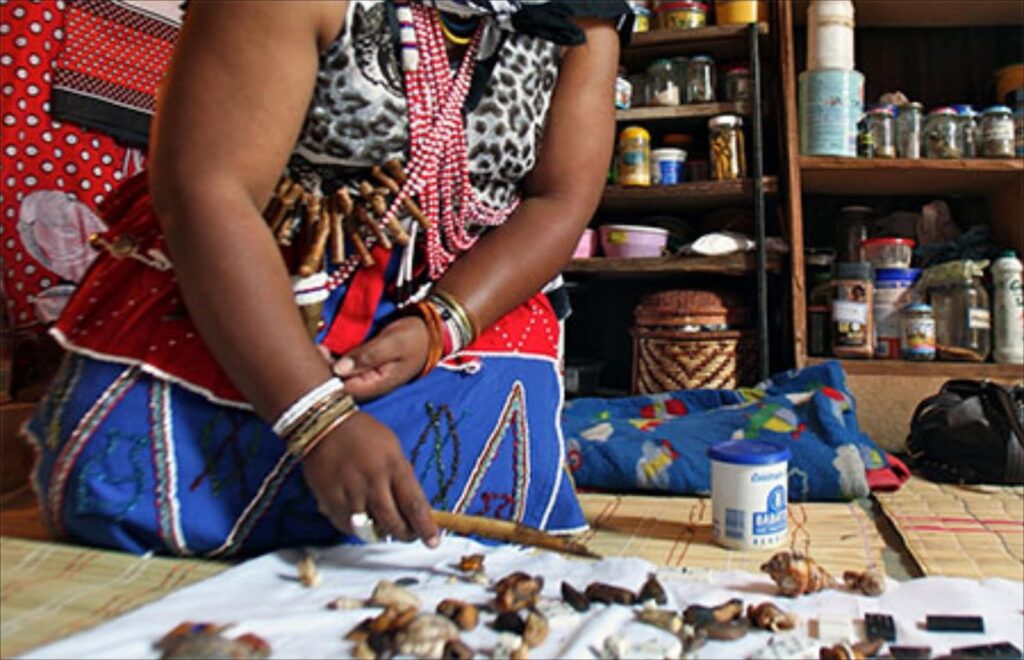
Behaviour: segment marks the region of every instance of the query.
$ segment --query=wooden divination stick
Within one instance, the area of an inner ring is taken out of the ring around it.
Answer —
[[[602,557],[579,543],[512,522],[485,517],[451,513],[443,511],[432,510],[433,519],[439,528],[464,535],[474,535],[503,542],[547,549],[578,556],[597,559]]]

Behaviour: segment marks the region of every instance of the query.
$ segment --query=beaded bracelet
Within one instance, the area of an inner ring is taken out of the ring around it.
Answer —
[[[343,383],[340,378],[332,377],[303,395],[279,416],[272,426],[273,431],[279,436],[283,436],[287,428],[295,423],[298,418],[306,414],[313,405],[332,394],[343,390]]]

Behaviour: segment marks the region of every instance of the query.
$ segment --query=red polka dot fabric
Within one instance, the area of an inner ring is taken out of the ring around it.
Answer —
[[[31,204],[40,195],[64,194],[76,204],[65,204],[68,213],[82,215],[84,209],[92,212],[125,176],[135,173],[141,164],[140,153],[127,150],[105,135],[54,120],[50,113],[50,95],[53,82],[53,65],[61,50],[64,34],[64,3],[53,0],[34,1],[12,0],[0,4],[0,116],[3,137],[0,158],[0,277],[10,318],[17,328],[42,327],[37,318],[34,302],[39,294],[61,284],[63,278],[45,267],[30,253],[18,232],[18,222],[29,209],[56,208],[52,205]]]

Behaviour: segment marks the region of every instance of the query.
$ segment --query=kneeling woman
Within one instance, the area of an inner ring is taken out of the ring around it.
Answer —
[[[385,534],[437,543],[431,508],[503,518],[563,533],[585,525],[562,460],[557,316],[541,288],[559,272],[597,205],[613,141],[613,91],[619,44],[614,24],[629,11],[622,2],[396,1],[191,3],[155,120],[149,173],[127,182],[105,205],[109,230],[93,242],[104,249],[53,331],[70,354],[28,427],[40,451],[35,476],[46,518],[54,534],[129,551],[224,556],[339,540],[355,513],[367,513]]]

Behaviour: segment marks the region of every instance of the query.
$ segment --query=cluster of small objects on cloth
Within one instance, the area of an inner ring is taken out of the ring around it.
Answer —
[[[737,597],[715,606],[691,605],[680,611],[664,608],[669,597],[653,572],[637,591],[594,581],[581,590],[564,580],[561,584],[561,600],[541,598],[545,578],[517,571],[493,582],[484,571],[484,554],[463,556],[456,566],[460,580],[486,587],[491,595],[486,602],[476,603],[444,598],[433,612],[424,612],[420,598],[409,587],[419,582],[416,578],[379,581],[367,599],[342,596],[329,601],[325,607],[336,610],[379,608],[383,611],[360,622],[346,634],[352,658],[365,659],[401,657],[467,659],[481,656],[505,659],[524,659],[547,640],[552,623],[565,611],[586,612],[595,604],[633,608],[636,621],[666,631],[680,640],[680,657],[691,657],[707,640],[725,641],[741,639],[751,628],[776,632],[796,629],[800,618],[770,601],[747,605]],[[793,598],[827,589],[844,589],[878,597],[885,589],[884,577],[873,571],[846,571],[840,583],[808,555],[788,551],[777,553],[760,568],[775,581],[780,595]],[[223,635],[228,626],[188,622],[177,626],[154,645],[163,658],[268,658],[272,650],[268,642],[251,633],[232,638]],[[886,642],[896,642],[894,620],[887,614],[865,614],[865,641],[819,647],[818,654],[822,660],[857,660],[876,657]],[[926,629],[984,632],[980,617],[927,617]],[[956,649],[951,657],[1020,657],[1020,651],[1006,643]],[[593,652],[596,657],[613,659],[637,656],[621,635],[609,635]],[[459,637],[483,624],[500,634],[492,648],[473,649]],[[297,565],[297,580],[309,589],[319,586],[320,577],[315,561],[308,553]],[[807,647],[789,648],[795,637],[773,638],[762,657],[782,658],[796,652],[806,658]],[[889,646],[891,657],[929,658],[929,648]],[[1004,652],[1010,655],[984,655],[988,652]]]

